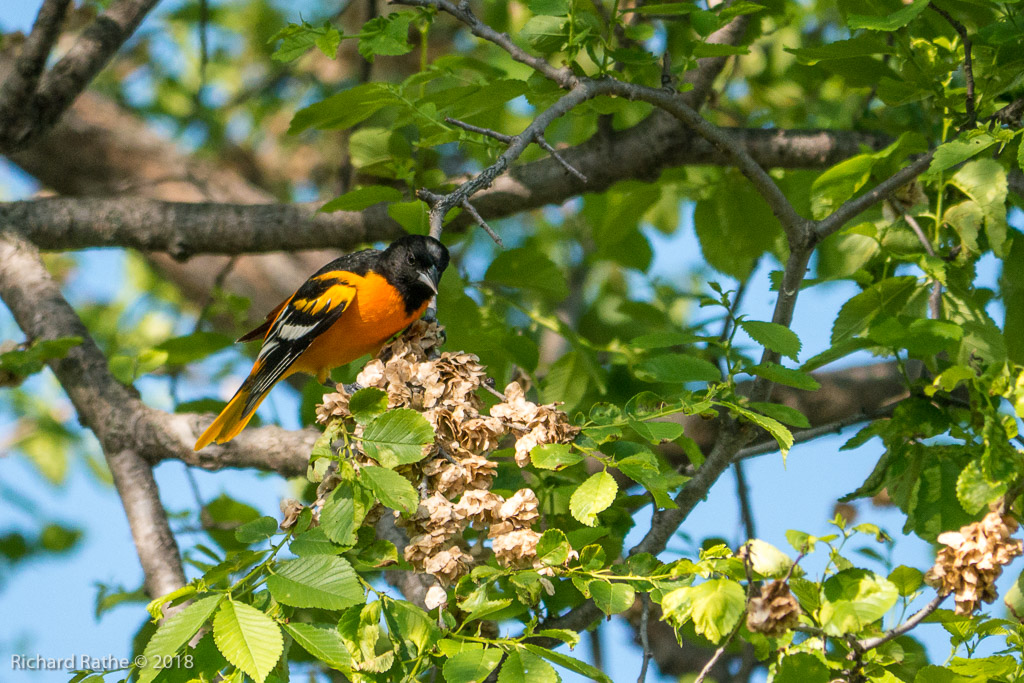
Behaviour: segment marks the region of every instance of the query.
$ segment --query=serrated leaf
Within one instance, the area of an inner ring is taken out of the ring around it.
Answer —
[[[352,658],[339,633],[333,625],[321,625],[298,622],[282,624],[286,632],[307,652],[315,658],[333,668],[347,672],[352,666]]]
[[[269,539],[278,532],[278,523],[276,519],[268,516],[264,516],[241,525],[235,531],[235,538],[240,542],[246,544],[250,544]]]
[[[747,403],[748,407],[758,412],[766,415],[788,426],[805,429],[811,426],[809,421],[805,415],[797,410],[788,406],[774,403],[756,402]]]
[[[352,547],[357,541],[356,532],[375,501],[372,495],[364,486],[354,486],[348,482],[342,482],[331,493],[321,511],[321,527],[329,539],[346,547]]]
[[[943,144],[936,148],[927,172],[928,174],[938,173],[971,159],[996,143],[997,139],[987,133],[980,135],[976,135],[963,140],[953,140]]]
[[[545,256],[532,249],[520,248],[502,251],[489,266],[484,279],[489,282],[505,286],[527,289],[554,300],[560,300],[568,296],[568,286],[564,276],[558,266]]]
[[[374,387],[359,389],[351,397],[349,403],[349,411],[357,422],[364,425],[368,423],[376,417],[386,412],[388,403],[387,392]]]
[[[570,656],[560,651],[541,647],[527,643],[523,646],[526,650],[555,664],[600,683],[612,683],[610,678],[597,668]]]
[[[792,559],[778,548],[767,542],[759,539],[753,539],[746,542],[743,547],[748,558],[752,569],[763,576],[774,578],[780,578],[786,574],[792,564]]]
[[[213,635],[217,647],[228,661],[246,673],[258,683],[263,683],[280,658],[283,651],[283,638],[280,627],[263,612],[249,605],[228,599],[221,605],[213,620]]]
[[[569,444],[544,444],[533,447],[530,452],[531,463],[538,469],[555,470],[574,465],[583,460],[583,455],[573,450]]]
[[[449,657],[443,667],[443,673],[447,683],[479,683],[485,680],[502,659],[504,652],[498,648],[479,648],[465,649]]]
[[[322,525],[305,531],[294,538],[289,545],[289,551],[298,556],[323,555],[337,555],[345,551],[345,546],[341,545],[330,540],[326,535]]]
[[[614,500],[618,489],[618,485],[610,474],[604,471],[595,474],[588,478],[572,495],[570,501],[570,511],[574,518],[588,526],[596,526],[597,515],[609,507]]]
[[[536,559],[545,566],[556,566],[565,564],[572,549],[564,533],[559,529],[548,529],[541,536],[536,545]]]
[[[499,672],[498,683],[555,683],[559,682],[559,676],[553,667],[542,658],[526,650],[515,649],[509,652]]]
[[[744,331],[755,341],[768,349],[789,357],[796,361],[801,348],[801,342],[798,336],[790,329],[777,323],[756,321],[742,320],[739,324]]]
[[[743,588],[735,581],[728,579],[711,579],[695,586],[688,586],[671,591],[664,596],[662,602],[663,611],[668,619],[679,624],[691,619],[695,630],[709,640],[717,644],[732,631],[743,614],[746,602],[746,598]]]
[[[410,514],[418,508],[419,502],[419,496],[408,479],[391,469],[377,466],[365,466],[360,469],[361,483],[365,484],[376,496],[381,503],[389,508]]]
[[[773,683],[827,683],[831,678],[829,668],[817,656],[804,652],[790,653],[781,659]]]
[[[369,207],[382,202],[399,202],[403,200],[403,196],[400,191],[392,187],[376,185],[357,188],[329,201],[320,208],[320,212],[351,211],[361,211]]]
[[[139,683],[151,683],[162,670],[156,666],[162,659],[166,659],[177,653],[200,629],[220,605],[225,596],[213,595],[195,601],[179,612],[164,620],[150,639],[145,648],[146,666],[140,669],[138,676]]]
[[[811,210],[814,218],[820,220],[831,214],[865,185],[869,179],[874,162],[874,156],[867,154],[861,154],[840,162],[817,177],[811,185]]]
[[[405,464],[415,463],[425,457],[428,446],[434,442],[434,431],[430,424],[419,412],[409,409],[400,408],[389,411],[374,419],[366,425],[361,440],[365,454],[385,467],[393,468]]]
[[[791,432],[778,421],[764,415],[759,414],[734,404],[724,404],[744,417],[766,430],[777,441],[784,458],[794,443]]]
[[[918,590],[923,584],[923,578],[924,574],[918,569],[904,565],[900,565],[893,569],[888,576],[888,580],[896,586],[901,597],[908,597]]]
[[[899,592],[894,584],[882,577],[864,569],[846,569],[829,578],[823,586],[825,600],[820,609],[819,614],[825,633],[834,636],[838,636],[859,631],[871,623],[879,619],[894,606],[899,597]]]
[[[765,378],[772,382],[807,391],[815,391],[821,387],[820,383],[808,374],[799,370],[793,369],[768,361],[746,369],[751,374]]]
[[[361,31],[358,46],[358,52],[368,61],[372,63],[376,55],[389,56],[396,56],[408,53],[412,48],[408,41],[408,34],[410,25],[415,15],[409,12],[400,12],[372,19],[364,24]]]
[[[922,13],[929,4],[929,0],[914,0],[914,1],[900,9],[883,16],[877,16],[853,14],[847,17],[847,25],[852,29],[864,29],[882,31],[894,31],[905,26]]]
[[[635,599],[635,591],[629,584],[622,582],[609,582],[601,580],[595,580],[589,583],[589,591],[596,606],[609,616],[620,613],[632,607]]]
[[[917,277],[909,276],[899,276],[885,279],[873,285],[850,299],[843,305],[833,326],[831,337],[832,346],[836,346],[865,331],[873,320],[882,313],[893,315],[900,313],[918,287]]]
[[[971,515],[975,515],[991,503],[1002,497],[1007,492],[1007,483],[1003,481],[995,483],[990,482],[984,475],[981,467],[977,461],[971,461],[961,472],[957,480],[956,488],[957,498],[964,510]]]
[[[154,347],[154,350],[168,353],[165,361],[167,365],[184,365],[205,357],[232,345],[234,340],[229,336],[223,333],[203,331],[198,331],[190,334],[169,339]]]
[[[294,115],[289,130],[289,134],[296,134],[311,128],[324,130],[333,129],[347,129],[365,120],[381,109],[395,102],[396,98],[385,85],[378,83],[367,83],[350,88],[300,110]]]
[[[334,610],[340,610],[365,601],[365,595],[357,577],[350,564],[343,558],[331,555],[313,555],[278,563],[266,582],[272,596],[280,603],[296,607],[312,607]]]
[[[680,354],[662,354],[643,359],[636,367],[634,373],[639,380],[651,382],[680,383],[691,381],[716,382],[721,380],[721,372],[718,367],[706,360],[692,356]]]

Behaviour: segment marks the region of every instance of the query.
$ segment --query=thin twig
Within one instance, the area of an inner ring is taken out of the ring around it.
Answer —
[[[854,646],[858,651],[863,652],[876,648],[892,640],[905,634],[914,628],[936,610],[949,595],[938,595],[923,608],[910,617],[903,623],[881,635],[876,637],[855,641]]]
[[[751,539],[756,538],[755,524],[750,499],[750,494],[749,487],[744,473],[742,461],[737,460],[733,465],[736,480],[737,496],[741,518],[746,536],[746,538]]]
[[[650,645],[648,626],[650,607],[650,597],[648,593],[642,593],[640,598],[642,605],[641,617],[639,630],[643,653],[642,666],[638,678],[637,683],[645,683],[645,681],[652,653]]]
[[[506,135],[490,129],[479,127],[451,117],[445,117],[445,121],[450,124],[471,132],[483,135],[497,140],[505,144],[510,144],[515,140],[513,136]]]
[[[965,101],[965,107],[968,120],[966,127],[973,128],[976,123],[975,98],[975,87],[972,62],[972,42],[969,37],[965,26],[944,10],[933,3],[929,3],[929,7],[945,19],[959,35],[964,47],[964,68],[966,92]]]
[[[502,240],[483,218],[467,198],[462,201],[461,205],[473,218],[478,224],[493,240],[500,247],[504,248],[504,244]]]
[[[917,237],[929,256],[936,257],[936,253],[929,239],[914,217],[909,214],[905,210],[902,214],[904,220],[910,227]],[[929,309],[932,319],[937,320],[941,318],[941,308],[942,286],[940,282],[936,279],[933,284],[932,290],[929,299]],[[898,199],[890,202],[893,207],[898,208]]]
[[[565,160],[546,140],[541,133],[537,133],[535,137],[535,141],[540,147],[546,151],[565,169],[571,174],[578,178],[582,183],[588,183],[587,177],[581,172]]]

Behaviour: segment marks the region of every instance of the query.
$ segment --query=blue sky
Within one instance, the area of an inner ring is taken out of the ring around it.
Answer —
[[[97,583],[137,588],[142,578],[123,511],[112,489],[97,482],[80,459],[74,459],[68,481],[55,490],[17,452],[0,457],[0,481],[38,504],[45,518],[54,517],[83,527],[85,539],[71,555],[52,561],[30,561],[8,577],[0,577],[0,611],[8,625],[0,634],[0,679],[7,681],[67,680],[63,673],[6,673],[11,654],[41,654],[47,657],[129,655],[129,639],[146,616],[138,604],[116,608],[97,621],[92,615]],[[789,552],[785,530],[797,529],[820,535],[829,534],[833,503],[867,477],[881,452],[877,441],[841,454],[837,449],[855,430],[795,447],[785,463],[778,452],[747,461],[746,470],[759,537]],[[247,472],[230,471],[216,474],[196,472],[201,497],[207,501],[224,492],[276,516],[278,499],[292,495],[289,484],[277,477]],[[855,290],[851,283],[812,288],[801,295],[793,327],[804,343],[803,359],[827,348],[831,317]],[[680,530],[695,540],[718,535],[736,545],[744,539],[735,497],[735,481],[732,474],[724,475]],[[109,274],[122,271],[124,258],[116,251],[81,253],[77,276],[71,280],[66,293],[72,302],[115,297],[119,282]],[[700,250],[692,229],[691,212],[684,211],[684,224],[676,235],[668,238],[651,229],[648,233],[655,250],[654,275],[676,279],[701,267]],[[904,520],[899,511],[859,504],[859,521],[871,521],[885,529],[897,540],[894,562],[923,567],[931,562],[931,548],[921,540],[899,534]],[[632,635],[615,620],[603,627],[605,658],[614,681],[635,680],[640,657],[618,646]],[[172,512],[195,508],[195,500],[181,463],[164,463],[155,470],[165,506]],[[751,283],[741,312],[760,320],[770,320],[774,297],[767,285],[769,272],[779,264],[763,262]],[[27,0],[0,4],[0,25],[5,30],[28,29],[40,2]],[[30,179],[0,160],[0,200],[25,198],[37,189]],[[15,500],[2,498],[4,489],[0,487],[0,534],[11,524],[27,528],[38,523]],[[915,632],[940,659],[948,650],[948,639],[938,626],[929,626]],[[4,339],[23,339],[5,309],[0,306],[0,335]],[[34,387],[65,401],[48,371],[32,380]],[[159,385],[143,385],[147,399],[158,406],[165,398]],[[824,560],[820,552],[804,563],[811,575],[821,570]],[[8,432],[15,416],[0,413],[0,438]],[[981,270],[981,280],[993,285],[996,274],[991,262]],[[631,541],[639,540],[647,521],[643,513]],[[282,412],[294,414],[290,399],[280,396]],[[194,539],[182,534],[180,544],[187,545]],[[670,546],[678,550],[686,545],[680,539]],[[856,357],[846,363],[864,362],[866,357]],[[728,278],[717,278],[728,288]]]

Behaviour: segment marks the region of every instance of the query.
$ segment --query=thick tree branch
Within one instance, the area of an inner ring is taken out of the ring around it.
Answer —
[[[294,204],[228,204],[204,202],[170,202],[133,197],[106,199],[76,198],[53,198],[0,204],[0,224],[15,229],[43,250],[60,250],[96,247],[125,247],[147,252],[165,252],[179,260],[198,253],[230,255],[329,248],[348,249],[371,241],[397,238],[405,232],[387,213],[385,205],[380,204],[361,212],[319,213],[320,203]]]
[[[892,640],[905,634],[914,628],[937,609],[949,595],[938,595],[934,598],[924,607],[906,620],[905,622],[877,637],[856,641],[855,647],[857,651],[864,652],[878,647]]]
[[[91,429],[100,441],[126,514],[144,574],[147,591],[154,598],[184,585],[184,575],[177,545],[169,526],[149,463],[144,458],[144,450],[126,436],[138,428],[137,421],[145,417],[145,409],[138,397],[111,377],[104,357],[73,310],[64,299],[57,284],[46,270],[34,246],[11,234],[0,236],[0,295],[29,339],[53,339],[71,336],[83,337],[83,343],[70,351],[66,358],[51,362],[51,367],[73,403],[83,424]]]
[[[0,151],[9,152],[23,147],[54,124],[136,29],[146,15],[159,0],[116,0],[87,26],[78,40],[52,68],[41,76],[35,94],[23,104],[21,115],[13,121],[0,119]]]

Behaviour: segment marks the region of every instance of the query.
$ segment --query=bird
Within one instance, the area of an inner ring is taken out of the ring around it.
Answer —
[[[287,299],[271,311],[263,324],[239,338],[238,343],[262,338],[262,345],[250,373],[224,409],[197,440],[193,450],[198,451],[212,443],[226,443],[240,433],[274,385],[291,374],[303,372],[313,375],[323,384],[328,384],[330,370],[367,354],[376,354],[387,340],[419,318],[436,295],[440,279],[449,262],[449,251],[434,237],[407,234],[382,250],[368,249],[344,255],[330,262],[311,276]]]

